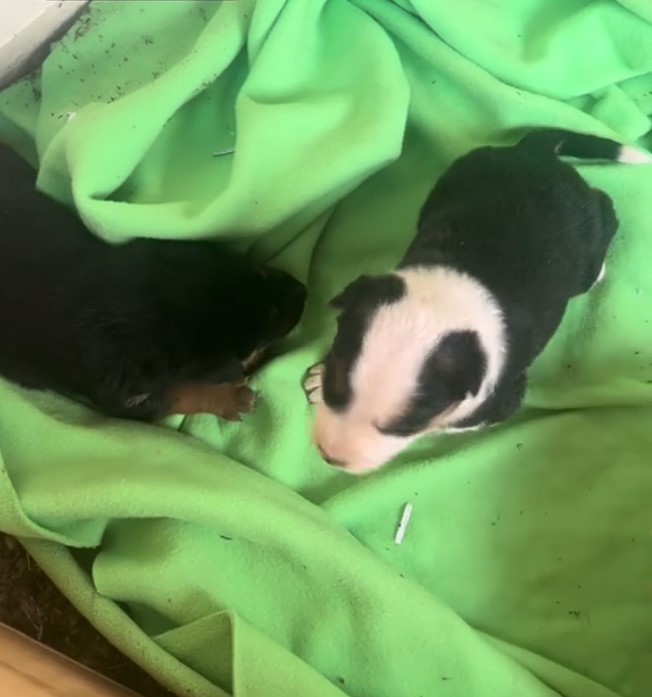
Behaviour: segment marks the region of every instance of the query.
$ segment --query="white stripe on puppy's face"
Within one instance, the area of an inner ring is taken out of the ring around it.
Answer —
[[[349,286],[333,303],[341,312],[333,346],[325,360],[322,389],[323,401],[317,406],[314,428],[314,441],[326,459],[352,473],[361,473],[378,467],[394,457],[423,433],[451,425],[470,415],[492,391],[503,367],[505,339],[503,319],[498,306],[486,289],[470,277],[445,267],[406,269],[391,275],[372,278],[362,277]]]

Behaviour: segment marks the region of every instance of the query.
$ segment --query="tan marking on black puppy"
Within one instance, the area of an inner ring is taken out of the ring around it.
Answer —
[[[244,383],[228,383],[216,385],[197,383],[177,386],[168,392],[166,400],[169,415],[178,414],[188,415],[201,414],[212,414],[229,421],[240,421],[242,416],[252,412],[256,401],[256,394]]]

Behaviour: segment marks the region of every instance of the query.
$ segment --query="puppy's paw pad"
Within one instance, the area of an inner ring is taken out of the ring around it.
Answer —
[[[324,368],[323,364],[316,364],[310,368],[307,372],[303,382],[303,388],[309,403],[314,404],[320,403],[322,400],[322,380]]]
[[[241,421],[242,415],[251,413],[255,406],[257,395],[251,388],[244,384],[233,386],[233,391],[230,400],[223,407],[222,417],[229,421]]]
[[[324,363],[319,363],[310,367],[307,372],[307,375],[310,376],[322,375],[324,370]]]
[[[308,400],[309,404],[313,405],[322,403],[323,399],[322,388],[318,387],[309,392],[306,392],[306,396]]]
[[[236,399],[239,411],[244,414],[252,412],[256,403],[257,395],[251,388],[246,385],[242,385],[237,388],[237,394]]]
[[[310,392],[316,389],[321,388],[322,384],[322,374],[309,376],[305,379],[303,385],[305,392]]]

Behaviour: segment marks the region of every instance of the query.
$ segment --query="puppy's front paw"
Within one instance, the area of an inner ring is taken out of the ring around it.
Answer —
[[[247,384],[239,384],[235,385],[230,385],[229,394],[221,406],[221,415],[225,420],[232,421],[240,421],[242,416],[252,412],[254,408],[256,400],[256,394]]]
[[[174,386],[166,395],[166,402],[168,406],[167,414],[182,414],[186,415],[201,414],[212,414],[229,421],[240,421],[241,415],[249,413],[253,410],[257,395],[243,382],[235,382],[233,383],[187,383]]]
[[[319,363],[308,369],[303,381],[303,388],[307,399],[310,404],[317,404],[323,402],[322,387],[322,381],[324,369],[323,363]]]

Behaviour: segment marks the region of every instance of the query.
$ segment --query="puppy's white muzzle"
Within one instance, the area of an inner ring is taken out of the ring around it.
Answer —
[[[400,438],[382,434],[371,423],[356,419],[355,415],[349,414],[340,415],[332,411],[323,403],[317,406],[313,431],[313,441],[325,461],[345,472],[356,475],[366,474],[382,466],[395,457],[412,442],[415,438]]]

